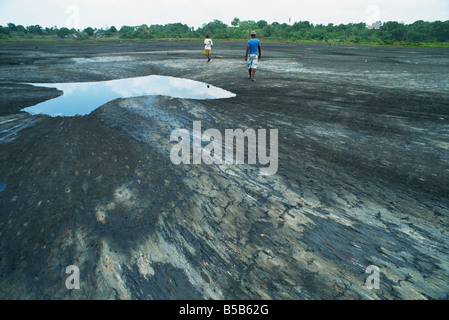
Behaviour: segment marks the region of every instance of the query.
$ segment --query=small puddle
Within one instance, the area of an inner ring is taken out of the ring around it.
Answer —
[[[34,86],[55,88],[64,92],[62,96],[48,100],[33,106],[21,109],[33,115],[38,114],[45,114],[53,117],[62,116],[67,116],[86,115],[106,103],[118,98],[126,98],[149,95],[161,95],[177,98],[196,99],[200,100],[207,99],[218,99],[236,97],[234,93],[225,90],[202,82],[186,79],[164,76],[153,75],[149,76],[96,82],[66,83],[29,83]]]

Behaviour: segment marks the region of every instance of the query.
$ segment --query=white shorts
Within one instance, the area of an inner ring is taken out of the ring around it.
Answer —
[[[258,64],[258,55],[252,54],[251,53],[248,57],[247,63],[248,65],[248,69],[256,69]]]

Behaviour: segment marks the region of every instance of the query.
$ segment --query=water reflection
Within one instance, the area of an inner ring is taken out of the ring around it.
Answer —
[[[230,92],[217,87],[193,80],[163,76],[151,75],[151,76],[96,82],[72,83],[55,83],[49,84],[33,83],[34,86],[47,87],[53,87],[63,91],[63,95],[55,98],[24,109],[22,110],[32,114],[45,114],[51,116],[65,116],[86,115],[102,105],[112,100],[119,98],[125,98],[148,95],[158,95],[169,96],[177,98],[202,99],[215,99],[236,97],[236,95]]]

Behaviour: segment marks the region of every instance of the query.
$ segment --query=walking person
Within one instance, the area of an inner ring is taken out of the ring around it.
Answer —
[[[205,40],[204,41],[204,53],[208,59],[207,61],[208,63],[211,59],[210,54],[211,54],[211,50],[213,45],[213,41],[209,38],[209,35],[207,35]]]
[[[249,74],[248,79],[252,80],[250,81],[255,81],[255,73],[257,68],[258,62],[261,58],[261,51],[260,42],[256,37],[256,32],[252,30],[251,34],[251,38],[247,43],[246,55],[245,60],[247,62],[248,66]]]

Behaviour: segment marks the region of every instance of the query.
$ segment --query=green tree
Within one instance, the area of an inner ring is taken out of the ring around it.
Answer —
[[[238,27],[240,23],[240,19],[236,17],[235,17],[231,23],[232,26],[234,27]]]
[[[142,39],[149,39],[150,37],[150,31],[147,25],[145,24],[144,24],[137,28],[137,29],[134,34],[135,36],[136,37]]]
[[[436,21],[431,24],[431,32],[432,38],[436,41],[440,42],[444,42],[449,41],[449,21],[441,22],[443,21]]]
[[[406,36],[407,29],[404,25],[394,21],[390,21],[385,23],[379,28],[383,31],[390,35],[393,40],[400,41],[404,40],[405,34]]]
[[[43,33],[42,27],[38,25],[30,25],[32,26],[28,26],[27,29],[29,34],[42,35]]]
[[[251,31],[257,29],[257,24],[256,22],[251,20],[246,20],[248,21],[241,21],[240,24],[239,28],[241,31],[241,35],[245,38],[249,37]]]
[[[132,39],[136,37],[134,35],[135,28],[130,26],[122,26],[118,33],[120,38],[128,39]]]
[[[201,29],[200,27],[199,33],[202,36],[210,35],[211,37],[220,38],[226,38],[227,36],[227,25],[222,22],[222,21],[216,19],[213,21],[203,25]]]
[[[10,29],[7,27],[0,26],[0,34],[4,35],[3,38],[8,38],[10,35]]]
[[[16,25],[12,23],[8,23],[8,27],[11,32],[16,32],[18,31]]]
[[[94,34],[94,29],[90,27],[88,27],[84,29],[83,32],[84,34],[84,32],[89,36],[93,36]]]
[[[23,26],[21,25],[17,25],[16,28],[18,33],[24,33],[24,34],[28,33],[27,29]]]
[[[111,27],[107,30],[105,32],[105,36],[108,37],[114,36],[117,32],[117,29],[113,26]]]
[[[313,26],[309,23],[311,22],[305,21],[299,21],[301,22],[296,22],[292,25],[292,29],[296,31],[301,30],[309,30],[313,28]]]
[[[89,34],[86,32],[82,32],[82,34],[76,39],[81,40],[88,40],[89,38]]]
[[[263,37],[268,38],[272,37],[274,34],[274,32],[275,28],[271,25],[266,25],[262,30],[261,32]]]
[[[260,29],[264,29],[263,28],[268,25],[267,21],[263,20],[259,20],[256,24],[258,25],[256,26]]]
[[[79,34],[78,39],[82,40],[100,34],[109,37],[116,35],[123,39],[181,38],[200,38],[208,34],[212,37],[218,39],[248,39],[252,30],[256,30],[259,35],[265,39],[286,40],[302,40],[331,41],[361,43],[377,43],[381,44],[435,42],[449,42],[449,21],[442,21],[428,22],[420,20],[408,25],[392,21],[381,24],[379,21],[379,28],[367,27],[365,23],[352,23],[335,25],[331,23],[327,25],[314,25],[307,21],[299,21],[292,24],[274,22],[270,24],[263,19],[256,22],[252,20],[242,21],[236,17],[229,26],[221,21],[216,19],[195,30],[194,28],[181,23],[172,23],[164,25],[154,25],[148,26],[144,24],[138,27],[128,26],[122,26],[119,31],[114,27],[105,30],[98,30],[88,27],[81,33],[74,29],[52,27],[43,29],[38,24],[26,27],[10,23],[5,27],[0,25],[0,35],[3,40],[12,37],[28,37],[32,39],[32,35],[40,35],[57,36],[63,38],[73,34]]]
[[[407,40],[414,42],[420,42],[424,41],[429,40],[431,33],[432,29],[429,22],[426,22],[422,20],[419,20],[408,26],[409,31],[407,35]]]
[[[68,36],[72,33],[71,32],[68,28],[64,27],[61,28],[56,31],[57,36],[61,38],[67,37]]]
[[[44,32],[48,35],[55,35],[56,33],[57,28],[51,27],[52,28],[46,27],[44,30]],[[19,28],[21,26],[18,26],[18,30]]]

